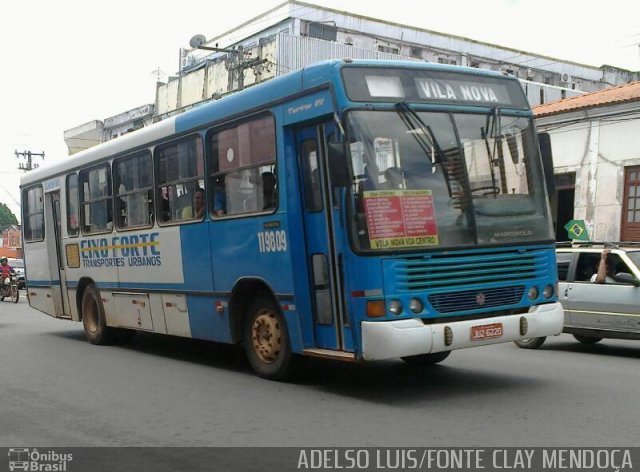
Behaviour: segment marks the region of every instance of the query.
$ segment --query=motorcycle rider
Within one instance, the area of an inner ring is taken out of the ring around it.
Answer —
[[[15,272],[12,266],[8,265],[8,260],[6,257],[2,257],[1,259],[0,257],[0,280],[3,282],[13,274],[15,274]]]

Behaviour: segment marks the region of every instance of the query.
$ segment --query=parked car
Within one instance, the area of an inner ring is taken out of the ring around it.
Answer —
[[[626,243],[582,243],[563,245],[559,244],[556,250],[559,282],[558,287],[558,297],[565,311],[565,323],[563,332],[572,334],[578,342],[589,344],[594,344],[605,338],[630,339],[640,339],[640,244]],[[601,255],[605,247],[610,249],[609,259],[612,266],[612,280],[602,284],[592,282],[592,276],[596,274]],[[521,348],[535,349],[541,346],[546,338],[531,338],[514,342]]]
[[[15,270],[16,274],[16,278],[18,285],[18,289],[24,289],[26,286],[25,276],[24,261],[23,259],[12,258],[8,258],[8,264]]]

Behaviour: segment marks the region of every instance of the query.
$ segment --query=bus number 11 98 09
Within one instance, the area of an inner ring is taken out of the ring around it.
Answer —
[[[284,230],[278,230],[274,231],[262,231],[257,233],[260,253],[277,252],[283,252],[287,251],[287,245],[286,234]]]

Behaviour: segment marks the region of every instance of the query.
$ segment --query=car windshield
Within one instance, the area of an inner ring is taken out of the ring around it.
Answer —
[[[545,195],[542,172],[531,118],[503,114],[496,108],[485,114],[414,111],[408,104],[398,103],[395,111],[354,111],[348,114],[351,161],[354,178],[352,186],[352,233],[356,246],[362,250],[398,250],[416,248],[453,247],[526,241],[547,241],[553,238]]]
[[[632,260],[636,267],[640,268],[640,251],[627,251],[626,253],[628,257]]]

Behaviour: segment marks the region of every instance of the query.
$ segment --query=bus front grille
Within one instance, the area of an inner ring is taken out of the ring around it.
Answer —
[[[398,260],[394,261],[396,289],[398,292],[429,291],[445,288],[449,291],[454,291],[474,285],[505,285],[552,275],[551,274],[553,260],[549,258],[549,250],[541,248],[535,249],[518,249],[470,253],[466,251],[457,253],[451,252],[436,254],[425,257]]]
[[[385,290],[400,295],[417,296],[430,304],[434,312],[446,314],[471,312],[500,308],[508,309],[524,302],[525,292],[530,285],[553,280],[555,272],[554,252],[552,247],[537,246],[524,248],[509,248],[450,251],[429,254],[424,256],[389,260],[385,271],[386,275]]]
[[[448,313],[471,310],[475,310],[481,308],[488,308],[518,304],[521,300],[523,296],[525,287],[523,285],[480,290],[474,290],[458,292],[433,294],[428,297],[429,302],[438,313]]]

